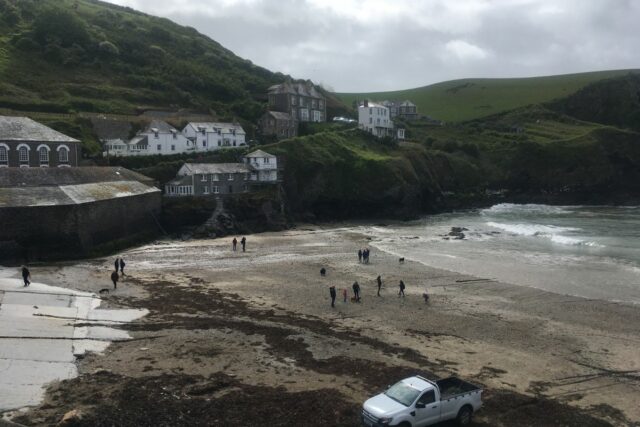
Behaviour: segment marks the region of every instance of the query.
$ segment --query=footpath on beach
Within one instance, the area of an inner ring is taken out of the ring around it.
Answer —
[[[102,300],[95,294],[38,283],[25,287],[20,279],[0,278],[0,412],[39,404],[44,397],[45,385],[53,381],[73,378],[78,375],[75,361],[88,351],[101,352],[113,341],[129,340],[130,336],[124,331],[115,328],[118,324],[135,320],[147,314],[147,310],[111,309],[99,309]]]

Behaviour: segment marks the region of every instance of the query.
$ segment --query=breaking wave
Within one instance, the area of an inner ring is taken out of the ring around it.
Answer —
[[[487,222],[488,226],[500,229],[509,233],[521,236],[546,238],[555,243],[564,245],[597,247],[601,246],[600,244],[575,237],[563,235],[563,233],[579,231],[581,228],[569,227],[563,227],[550,225],[530,224],[521,223],[515,224],[508,224],[496,222]]]
[[[495,205],[490,208],[481,210],[481,215],[510,214],[515,214],[550,215],[569,214],[572,212],[568,207],[544,205],[542,204],[521,204],[503,203]]]

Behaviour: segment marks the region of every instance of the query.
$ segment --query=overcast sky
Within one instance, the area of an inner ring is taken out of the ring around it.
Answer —
[[[166,17],[180,24],[194,27],[237,54],[273,71],[280,71],[296,78],[307,78],[339,92],[381,91],[411,88],[452,79],[470,77],[513,77],[556,74],[609,69],[640,68],[640,0],[108,0],[151,14]]]

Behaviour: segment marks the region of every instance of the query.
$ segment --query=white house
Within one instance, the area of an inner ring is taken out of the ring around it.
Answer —
[[[394,124],[390,116],[390,112],[389,108],[383,105],[364,101],[364,103],[358,107],[358,127],[378,137],[394,136]]]
[[[181,132],[177,130],[164,121],[158,120],[153,120],[146,129],[140,132],[133,138],[129,141],[125,142],[119,139],[106,141],[104,147],[105,149],[104,154],[114,156],[131,156],[154,155],[168,155],[193,152],[195,151],[195,144],[184,136]]]
[[[265,152],[261,150],[257,150],[250,153],[243,157],[243,161],[251,170],[250,180],[260,182],[276,182],[278,179],[277,168],[278,170],[277,160],[276,156]]]
[[[246,134],[242,127],[236,123],[198,122],[189,122],[182,131],[182,135],[194,143],[197,151],[214,151],[223,148],[243,147],[246,145],[245,138]]]

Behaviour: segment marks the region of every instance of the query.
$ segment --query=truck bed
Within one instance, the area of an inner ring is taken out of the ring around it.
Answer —
[[[448,378],[436,381],[437,386],[438,385],[441,395],[441,400],[445,400],[458,395],[471,392],[480,390],[480,387],[468,382],[462,380],[456,377]]]

